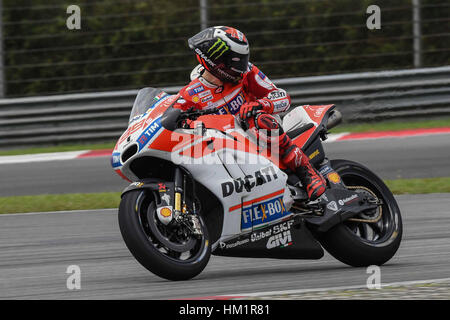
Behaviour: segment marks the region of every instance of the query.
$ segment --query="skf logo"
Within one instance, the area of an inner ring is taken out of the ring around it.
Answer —
[[[229,48],[225,42],[221,39],[219,38],[214,44],[207,52],[210,58],[216,60],[221,56],[227,51],[229,50]],[[212,50],[215,49],[212,53],[209,52]],[[215,57],[213,56],[216,54],[217,54]]]

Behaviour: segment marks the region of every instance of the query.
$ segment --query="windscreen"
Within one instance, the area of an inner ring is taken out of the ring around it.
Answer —
[[[130,116],[129,121],[130,122],[138,116],[143,114],[151,107],[164,97],[168,95],[167,93],[160,89],[148,87],[139,90],[132,108]]]

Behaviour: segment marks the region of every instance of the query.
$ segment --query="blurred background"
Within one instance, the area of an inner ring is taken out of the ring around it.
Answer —
[[[353,291],[354,297],[386,299],[448,299],[450,295],[450,57],[450,0],[0,0],[0,299],[173,299],[253,292],[359,286],[369,282],[367,273],[360,268],[347,268],[328,255],[320,261],[239,260],[215,257],[203,274],[188,285],[184,282],[166,283],[152,276],[133,259],[122,240],[117,223],[117,209],[123,189],[129,184],[111,169],[111,153],[117,140],[128,126],[129,115],[138,89],[150,86],[162,88],[169,93],[175,93],[189,81],[190,72],[197,63],[187,44],[187,39],[207,26],[224,25],[235,27],[245,33],[250,43],[250,59],[278,86],[287,90],[292,99],[292,107],[307,104],[335,104],[344,115],[344,123],[332,129],[324,148],[328,159],[347,159],[361,163],[382,178],[395,195],[401,209],[405,226],[404,240],[394,259],[382,271],[382,283],[419,280],[423,288],[416,285],[388,291],[370,290],[371,294]],[[68,263],[82,267],[82,290],[65,290]],[[81,8],[80,29],[68,29],[66,23],[71,14],[66,11],[71,4]],[[380,29],[369,30],[367,8],[375,4],[381,11]],[[445,279],[445,283],[426,283],[425,279]],[[340,297],[350,297],[347,289]],[[26,212],[33,214],[3,215]]]
[[[258,0],[94,0],[88,1],[2,0],[2,16],[3,64],[2,70],[3,86],[3,97],[12,97],[132,89],[149,85],[161,87],[182,85],[187,82],[190,71],[196,62],[187,45],[187,39],[206,26],[219,25],[233,26],[246,34],[251,46],[251,60],[273,79],[384,70],[394,70],[448,65],[450,61],[450,2],[446,0],[376,0]],[[81,30],[68,30],[66,26],[66,9],[71,3],[81,7]],[[381,30],[370,30],[366,27],[367,7],[376,3],[381,9]],[[418,5],[418,12],[414,13],[414,4]]]
[[[335,104],[343,114],[345,123],[417,120],[445,117],[447,121],[432,126],[447,126],[450,121],[450,2],[446,0],[378,0],[374,3],[368,0],[103,0],[69,2],[64,0],[0,0],[0,148],[14,148],[31,145],[54,145],[66,143],[107,142],[113,143],[127,127],[127,119],[138,89],[149,86],[162,88],[169,93],[175,93],[188,82],[190,72],[197,63],[187,44],[187,39],[207,26],[224,25],[235,27],[245,33],[250,43],[250,59],[279,86],[287,90],[295,106],[306,104]],[[76,4],[80,10],[80,29],[69,29],[66,24],[74,12],[67,9]],[[367,24],[374,12],[367,9],[374,4],[380,9],[380,28],[369,29]]]

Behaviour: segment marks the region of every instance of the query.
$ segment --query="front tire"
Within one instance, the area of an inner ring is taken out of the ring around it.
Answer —
[[[119,209],[119,225],[122,236],[129,250],[140,264],[153,273],[163,278],[170,280],[187,280],[193,278],[203,271],[209,260],[211,253],[208,231],[201,217],[199,219],[202,226],[203,234],[202,239],[189,239],[185,242],[191,243],[195,240],[195,244],[191,245],[189,251],[185,252],[177,251],[176,247],[184,245],[179,243],[174,243],[170,247],[170,242],[158,241],[158,237],[152,231],[156,227],[163,231],[164,225],[161,224],[157,225],[159,221],[155,217],[155,212],[154,196],[150,191],[140,190],[134,190],[124,194],[121,201]],[[173,241],[166,237],[165,241]],[[150,222],[154,225],[149,226]]]
[[[367,168],[362,165],[352,161],[344,160],[331,160],[331,165],[335,171],[339,174],[346,186],[355,188],[357,186],[365,188],[375,194],[377,198],[381,200],[383,204],[379,210],[382,210],[381,219],[376,223],[371,223],[346,221],[334,227],[325,233],[319,236],[319,240],[325,249],[334,257],[340,261],[351,266],[358,267],[364,267],[372,265],[382,265],[391,259],[395,254],[399,248],[402,236],[402,221],[400,211],[396,201],[392,193],[381,179]]]

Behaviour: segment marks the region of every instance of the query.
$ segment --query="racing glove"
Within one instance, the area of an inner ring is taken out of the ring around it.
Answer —
[[[273,114],[273,108],[274,110],[273,104],[270,100],[264,99],[258,99],[257,101],[245,103],[241,106],[239,115],[242,120],[246,120],[246,119],[254,116],[260,111],[271,114],[272,112]]]

